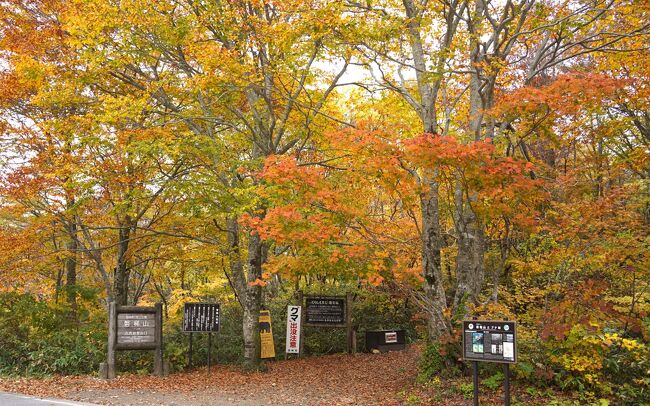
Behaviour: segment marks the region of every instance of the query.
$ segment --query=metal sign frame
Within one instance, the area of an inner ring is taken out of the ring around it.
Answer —
[[[502,320],[479,320],[475,318],[471,320],[463,320],[462,343],[462,352],[463,360],[472,362],[473,376],[473,406],[479,406],[479,385],[478,362],[486,362],[499,363],[503,365],[504,373],[504,406],[510,406],[510,373],[509,369],[510,365],[517,362],[517,346],[516,321]],[[512,338],[512,359],[505,359],[478,357],[472,357],[469,352],[474,353],[474,345],[480,345],[483,354],[485,354],[485,335],[490,333],[490,346],[500,344],[493,344],[493,341],[501,343],[501,348],[496,347],[493,353],[491,347],[489,355],[500,354],[505,355],[506,348],[504,343],[510,343],[510,341],[503,341]],[[468,334],[472,334],[472,351],[468,351],[466,339]],[[474,334],[481,334],[480,343],[474,343]],[[498,336],[500,333],[500,338],[491,336]],[[513,337],[506,337],[509,335]]]

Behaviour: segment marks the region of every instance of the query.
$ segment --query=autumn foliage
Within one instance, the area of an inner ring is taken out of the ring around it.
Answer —
[[[650,401],[650,81],[648,4],[631,1],[453,1],[449,2],[297,0],[265,1],[8,1],[0,3],[0,297],[7,314],[19,308],[30,321],[15,332],[0,330],[0,336],[13,344],[0,359],[19,359],[0,373],[32,373],[27,361],[50,342],[85,348],[103,340],[103,315],[108,302],[147,305],[161,300],[171,321],[187,300],[221,301],[237,325],[237,349],[227,357],[260,367],[256,317],[262,307],[282,308],[301,292],[340,294],[353,290],[372,321],[356,315],[357,330],[381,327],[377,314],[401,325],[430,345],[428,373],[467,372],[460,359],[459,324],[468,316],[517,320],[521,333],[517,379],[577,392],[582,400],[608,399],[627,404]],[[180,333],[168,351],[180,359]],[[319,340],[312,352],[328,352]],[[71,372],[90,372],[77,362]]]

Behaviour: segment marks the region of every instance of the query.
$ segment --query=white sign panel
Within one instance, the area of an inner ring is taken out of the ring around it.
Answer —
[[[301,306],[288,306],[287,316],[286,347],[286,353],[291,354],[299,354],[300,348],[300,332],[301,310]]]
[[[397,332],[386,332],[385,335],[385,343],[388,344],[393,343],[397,343]]]

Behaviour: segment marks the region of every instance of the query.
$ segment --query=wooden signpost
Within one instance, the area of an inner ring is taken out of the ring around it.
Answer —
[[[163,361],[162,304],[158,303],[154,307],[132,306],[118,306],[113,301],[109,305],[109,317],[107,362],[100,367],[100,376],[110,380],[116,377],[116,351],[123,350],[154,350],[154,375],[163,376],[164,372]]]
[[[207,364],[209,372],[211,365],[211,359],[212,333],[220,330],[220,305],[215,303],[185,303],[183,317],[183,331],[189,333],[188,369],[192,369],[193,332],[208,332],[208,343]]]
[[[472,361],[473,366],[474,400],[474,405],[478,406],[478,362],[495,362],[504,364],[504,405],[510,406],[510,391],[509,364],[516,363],[517,358],[516,343],[516,322],[512,321],[507,321],[479,320],[463,320],[463,360]]]

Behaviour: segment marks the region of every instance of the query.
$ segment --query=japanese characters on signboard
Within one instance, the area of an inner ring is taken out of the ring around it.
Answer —
[[[397,333],[398,332],[385,332],[385,343],[388,344],[396,343],[398,342]]]
[[[220,305],[213,303],[185,303],[183,317],[183,332],[218,332],[220,325]]]
[[[463,357],[465,360],[507,363],[516,363],[516,323],[513,321],[492,321],[470,320],[463,322]]]
[[[299,354],[300,350],[300,332],[301,310],[301,306],[288,306],[287,313],[287,321],[286,344],[286,353],[291,354]]]
[[[123,344],[155,343],[156,317],[156,313],[117,313],[117,344]]]
[[[345,325],[346,321],[345,317],[346,315],[346,301],[345,297],[322,296],[312,296],[306,298],[306,316],[305,325],[340,326]]]

